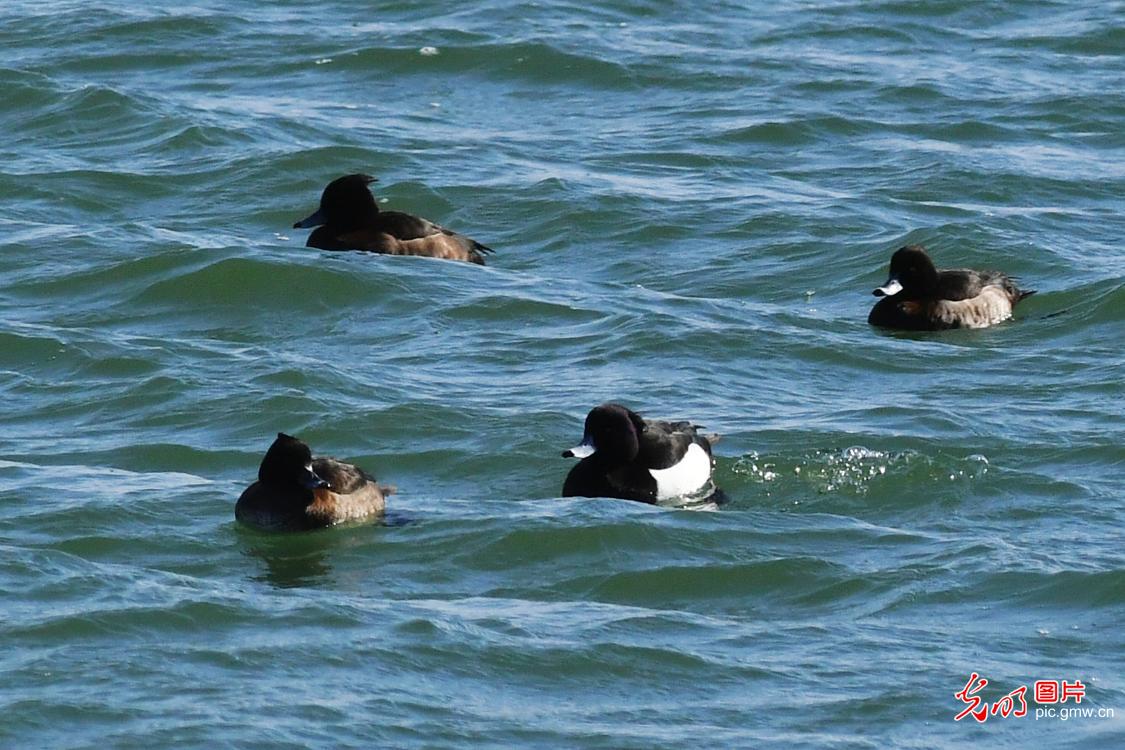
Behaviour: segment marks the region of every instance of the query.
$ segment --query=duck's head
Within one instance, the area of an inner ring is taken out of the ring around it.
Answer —
[[[594,455],[608,463],[627,463],[636,457],[640,449],[640,434],[645,428],[644,420],[637,414],[619,404],[607,403],[592,409],[586,418],[582,443],[563,452],[564,457],[583,458]]]
[[[909,245],[901,248],[894,253],[891,259],[889,277],[886,283],[872,292],[876,296],[892,296],[905,290],[912,294],[929,292],[937,287],[939,278],[937,269],[923,247],[918,245]]]
[[[378,206],[369,188],[369,184],[377,181],[375,177],[364,174],[351,174],[333,180],[323,191],[318,210],[304,219],[295,223],[293,228],[310,228],[326,224],[335,227],[348,228],[362,222],[370,214],[379,212]]]
[[[298,485],[309,490],[324,488],[330,488],[329,483],[317,475],[313,469],[311,451],[307,445],[297,438],[279,432],[277,437],[269,449],[260,466],[258,474],[259,481],[276,486],[287,486]]]

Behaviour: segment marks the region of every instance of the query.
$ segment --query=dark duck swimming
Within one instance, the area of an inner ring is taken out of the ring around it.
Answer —
[[[583,459],[568,472],[562,491],[563,496],[620,498],[654,504],[682,500],[693,503],[716,497],[718,492],[712,481],[713,460],[712,444],[718,437],[699,435],[697,426],[687,421],[671,422],[645,419],[620,404],[608,403],[592,409],[586,419],[582,442],[561,455]]]
[[[375,478],[357,466],[328,457],[313,457],[308,446],[299,439],[279,432],[259,466],[258,480],[249,486],[238,499],[235,510],[236,519],[247,524],[268,530],[304,530],[381,517],[385,510],[385,497],[394,492],[394,488],[379,484]]]
[[[873,294],[882,298],[871,311],[867,320],[871,325],[902,330],[941,330],[955,328],[984,328],[1011,318],[1014,306],[1023,299],[1033,294],[1035,290],[1020,290],[1012,278],[998,271],[979,271],[967,269],[938,270],[922,246],[910,245],[898,249],[891,258],[889,278],[884,285],[874,290]]]
[[[305,246],[328,250],[358,250],[394,255],[410,255],[463,261],[484,265],[484,255],[494,251],[480,243],[425,219],[401,212],[380,210],[368,186],[376,178],[363,174],[351,174],[333,180],[323,191],[318,209],[308,217],[294,224],[294,228],[316,228],[308,238]]]

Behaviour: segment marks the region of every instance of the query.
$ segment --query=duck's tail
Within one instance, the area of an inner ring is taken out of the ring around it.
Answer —
[[[470,250],[472,262],[476,263],[480,265],[485,265],[484,256],[495,252],[493,249],[474,240],[468,239],[471,244]]]

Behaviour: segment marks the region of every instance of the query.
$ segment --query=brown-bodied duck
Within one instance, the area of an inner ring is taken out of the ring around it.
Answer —
[[[363,174],[351,174],[333,180],[323,191],[318,209],[308,217],[294,224],[294,228],[316,228],[308,237],[305,246],[328,250],[358,250],[394,255],[411,255],[463,261],[484,265],[484,255],[494,251],[480,243],[425,219],[401,212],[380,210],[368,186],[376,178]]]
[[[1013,307],[1021,300],[1033,294],[1035,290],[1020,290],[1010,277],[998,271],[979,271],[967,269],[937,269],[922,246],[910,245],[898,249],[891,258],[889,278],[884,285],[874,290],[873,294],[882,298],[872,309],[868,318],[869,324],[887,328],[930,331],[957,328],[984,328],[1008,319],[1012,316]]]
[[[249,486],[238,499],[235,510],[236,520],[268,530],[304,530],[381,517],[385,510],[385,496],[393,493],[395,488],[379,484],[375,478],[357,466],[328,457],[313,458],[309,447],[299,439],[280,432],[259,466],[258,480]]]

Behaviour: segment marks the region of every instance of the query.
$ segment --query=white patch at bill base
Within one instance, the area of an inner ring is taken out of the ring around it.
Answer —
[[[589,456],[595,454],[595,448],[591,445],[583,443],[569,449],[568,451],[573,457],[581,459]]]
[[[883,286],[878,288],[877,291],[881,292],[884,296],[893,296],[902,291],[903,287],[901,283],[896,279],[888,280],[888,283]]]

